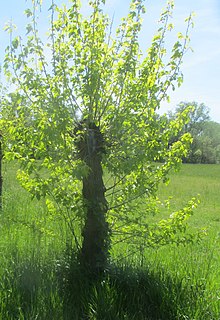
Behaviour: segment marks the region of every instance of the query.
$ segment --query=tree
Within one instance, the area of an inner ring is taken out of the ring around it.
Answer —
[[[175,113],[180,113],[189,108],[189,121],[185,124],[183,128],[184,132],[189,132],[194,136],[199,136],[202,132],[204,127],[204,123],[205,123],[210,120],[209,109],[204,103],[200,103],[200,104],[194,101],[192,102],[180,102],[175,111]]]
[[[207,149],[210,144],[208,137],[204,137],[204,133],[205,127],[209,120],[210,120],[209,111],[208,107],[203,103],[200,104],[194,101],[192,102],[180,102],[173,113],[171,111],[169,114],[169,119],[173,119],[179,114],[184,112],[188,113],[188,120],[184,125],[182,129],[177,136],[173,136],[171,140],[172,141],[178,140],[181,135],[185,133],[190,133],[193,139],[192,143],[190,147],[190,150],[187,156],[184,160],[184,162],[194,163],[207,162],[205,159],[207,152],[204,150]]]
[[[203,163],[211,163],[209,164],[215,163],[219,163],[220,158],[219,157],[220,137],[220,124],[212,121],[206,121],[203,125],[203,129],[201,133],[197,138],[197,144],[201,155],[198,162]]]
[[[182,129],[187,115],[181,114],[168,124],[165,120],[156,116],[161,101],[168,98],[168,89],[183,82],[180,67],[189,43],[188,29],[192,26],[191,15],[187,20],[186,34],[178,33],[178,37],[170,51],[169,60],[165,45],[165,37],[173,28],[170,19],[174,5],[173,1],[168,1],[167,6],[161,15],[159,28],[145,57],[139,48],[138,35],[141,29],[142,16],[145,11],[142,0],[132,0],[128,16],[124,18],[113,36],[113,23],[103,12],[104,0],[90,0],[91,16],[84,18],[80,12],[80,1],[72,0],[70,6],[57,7],[54,2],[50,8],[51,14],[50,36],[46,46],[40,38],[37,28],[37,11],[41,1],[35,1],[33,9],[27,9],[25,13],[29,20],[26,42],[19,37],[13,38],[11,25],[7,27],[11,35],[11,43],[7,50],[4,63],[5,74],[16,87],[14,95],[18,103],[11,105],[6,98],[3,114],[10,141],[6,155],[8,159],[15,158],[20,161],[22,170],[18,171],[18,177],[22,185],[37,198],[45,197],[48,209],[64,217],[71,230],[81,265],[94,274],[102,273],[106,268],[111,247],[117,235],[117,241],[127,241],[131,246],[129,250],[137,250],[142,242],[144,247],[182,241],[179,233],[184,232],[186,219],[191,215],[194,202],[190,201],[187,206],[156,225],[148,226],[147,213],[155,211],[158,203],[156,195],[160,181],[166,181],[171,169],[177,168],[190,143],[190,136],[184,133],[178,141],[169,146],[170,137]],[[165,161],[160,165],[156,164],[161,159]]]

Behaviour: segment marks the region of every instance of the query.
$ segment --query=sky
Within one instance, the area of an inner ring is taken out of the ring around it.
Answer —
[[[175,7],[172,22],[175,27],[173,32],[174,36],[180,31],[184,32],[186,28],[185,18],[192,12],[196,14],[194,21],[195,25],[190,33],[192,52],[188,51],[184,59],[182,70],[184,77],[183,85],[175,91],[170,92],[170,103],[163,103],[160,112],[163,113],[173,109],[182,101],[190,102],[195,101],[199,103],[204,103],[210,110],[210,115],[212,120],[220,123],[220,0],[175,0]],[[0,0],[0,64],[2,64],[4,56],[4,51],[9,42],[9,36],[3,29],[6,23],[11,19],[17,26],[17,33],[22,35],[27,22],[23,13],[25,9],[31,5],[31,0]],[[161,10],[166,6],[166,0],[146,0],[145,3],[147,11],[143,18],[144,18],[143,26],[140,37],[140,43],[141,49],[145,52],[149,46],[158,26],[157,24]],[[121,18],[127,14],[130,0],[106,0],[106,7],[105,11],[112,17],[114,13],[114,20],[117,25]],[[49,14],[47,10],[51,3],[51,0],[43,0],[42,16],[40,29],[42,33],[47,31],[47,18]],[[88,14],[88,0],[83,0],[82,13]],[[68,3],[68,0],[57,0],[56,3]],[[168,39],[168,46],[170,45],[169,41],[176,39],[174,38]]]

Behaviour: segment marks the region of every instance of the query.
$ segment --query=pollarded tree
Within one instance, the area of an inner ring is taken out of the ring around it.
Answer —
[[[156,115],[162,100],[168,99],[168,89],[183,82],[180,67],[189,42],[188,31],[192,24],[191,17],[187,19],[186,35],[178,33],[178,37],[170,51],[169,60],[165,44],[165,36],[173,27],[170,20],[174,4],[171,0],[161,15],[159,29],[145,55],[139,49],[138,35],[141,29],[142,16],[145,11],[142,0],[131,0],[128,16],[124,18],[113,36],[114,28],[112,22],[103,11],[105,0],[90,0],[91,13],[89,17],[83,17],[80,12],[80,0],[72,0],[69,7],[63,6],[59,8],[52,2],[50,36],[46,45],[40,38],[37,28],[37,9],[40,5],[40,1],[34,1],[33,11],[28,8],[25,12],[30,22],[27,26],[27,35],[25,41],[19,37],[12,38],[6,53],[4,64],[5,73],[16,88],[17,106],[17,113],[8,100],[4,100],[7,113],[4,124],[10,136],[9,150],[5,155],[9,158],[16,157],[21,162],[22,168],[17,175],[25,188],[38,198],[45,197],[50,212],[62,213],[71,229],[82,265],[88,267],[94,273],[105,270],[111,246],[118,240],[131,243],[130,252],[140,246],[158,245],[181,240],[178,232],[185,231],[185,220],[191,213],[192,202],[169,218],[151,226],[147,222],[148,214],[156,210],[158,201],[156,194],[160,182],[165,181],[170,170],[178,166],[186,152],[191,138],[187,133],[169,147],[169,138],[183,127],[186,117],[184,113],[169,123]],[[14,149],[13,142],[22,141]],[[10,25],[6,28],[12,33]],[[164,163],[158,164],[162,158]],[[81,233],[76,231],[81,227]]]

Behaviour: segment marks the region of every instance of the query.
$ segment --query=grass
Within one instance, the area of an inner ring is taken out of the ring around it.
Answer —
[[[106,277],[100,281],[96,281],[83,277],[71,248],[70,237],[63,222],[59,219],[51,220],[47,212],[44,201],[31,200],[28,194],[19,187],[14,177],[16,164],[4,165],[4,209],[0,216],[0,253],[1,257],[0,272],[0,320],[14,319],[81,320],[85,319],[98,320],[170,320],[174,319],[187,320],[220,320],[220,276],[219,272],[220,258],[219,231],[220,215],[220,199],[218,194],[220,186],[220,170],[218,165],[184,165],[181,171],[172,175],[171,184],[160,188],[160,196],[165,199],[169,196],[173,196],[171,211],[179,208],[191,197],[200,194],[201,204],[189,222],[189,229],[207,228],[207,235],[201,243],[178,247],[170,245],[156,250],[148,249],[116,264],[112,264]],[[162,209],[161,218],[167,213]]]
[[[173,175],[171,179],[171,184],[167,187],[162,187],[160,191],[161,195],[166,198],[166,197],[171,196],[175,199],[174,203],[176,207],[183,205],[185,200],[193,196],[199,196],[201,203],[199,207],[199,212],[195,214],[194,218],[192,219],[192,223],[196,226],[201,227],[205,226],[210,229],[211,232],[219,230],[220,218],[218,213],[220,210],[220,200],[219,196],[220,178],[220,171],[218,165],[193,165],[185,164],[180,171]]]

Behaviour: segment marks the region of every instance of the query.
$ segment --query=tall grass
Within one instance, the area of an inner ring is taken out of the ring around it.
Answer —
[[[94,281],[82,275],[73,251],[69,233],[61,219],[53,220],[48,215],[44,201],[32,200],[24,190],[20,188],[15,179],[16,164],[5,164],[4,181],[4,195],[3,210],[0,214],[0,253],[1,257],[0,270],[0,320],[15,319],[56,319],[61,319],[128,320],[170,320],[175,319],[216,320],[220,319],[220,278],[219,269],[220,261],[219,248],[219,222],[220,200],[218,196],[218,192],[220,185],[220,173],[219,166],[191,165],[185,165],[182,170],[171,177],[172,183],[167,187],[161,186],[160,193],[163,199],[172,194],[173,200],[171,205],[174,210],[184,204],[185,200],[200,193],[201,205],[191,220],[189,227],[193,229],[204,226],[207,230],[207,235],[200,243],[184,247],[168,246],[155,250],[149,249],[144,252],[137,253],[128,259],[113,263],[109,267],[109,271],[101,281]],[[119,251],[114,253],[114,261],[121,257]],[[162,210],[161,217],[167,213]],[[122,244],[121,251],[126,250]]]

